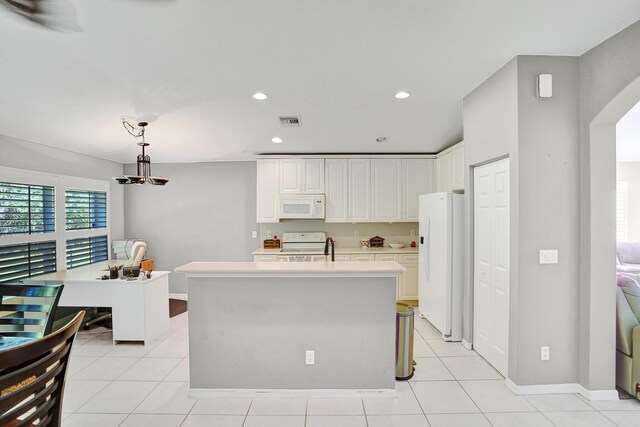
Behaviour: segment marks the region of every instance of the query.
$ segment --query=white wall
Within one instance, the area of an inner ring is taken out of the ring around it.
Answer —
[[[122,176],[122,164],[65,150],[55,148],[6,136],[0,134],[0,166],[71,176],[111,181],[110,186],[110,198],[111,222],[110,227],[112,239],[121,239],[124,235],[123,190],[121,186],[111,180],[112,176]]]
[[[157,270],[173,271],[176,267],[192,261],[252,261],[251,253],[258,245],[258,239],[251,238],[251,232],[259,230],[256,221],[256,162],[214,162],[210,163],[152,164],[153,175],[166,177],[171,180],[165,187],[146,184],[142,186],[125,186],[125,238],[141,238],[148,243],[149,256],[154,258]],[[172,273],[170,277],[170,293],[187,293],[186,279],[183,274]],[[135,165],[125,165],[125,171],[135,172]]]
[[[617,181],[626,181],[628,184],[627,207],[627,241],[640,241],[640,163],[636,162],[617,162],[616,177]]]

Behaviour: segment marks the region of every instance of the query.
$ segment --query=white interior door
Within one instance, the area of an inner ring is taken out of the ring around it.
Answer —
[[[509,214],[510,208],[509,185],[509,158],[474,168],[474,321],[473,345],[475,350],[498,370],[502,375],[507,376],[508,362],[509,298]]]

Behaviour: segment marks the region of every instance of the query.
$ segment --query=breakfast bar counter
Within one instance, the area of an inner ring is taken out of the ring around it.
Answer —
[[[192,262],[176,269],[176,273],[184,273],[188,279],[190,392],[193,396],[216,395],[267,395],[336,396],[393,395],[395,391],[395,314],[396,278],[406,269],[396,262],[284,263],[222,262]]]

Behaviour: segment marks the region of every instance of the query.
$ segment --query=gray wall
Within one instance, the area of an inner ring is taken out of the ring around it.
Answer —
[[[516,58],[470,94],[464,101],[465,147],[465,161],[468,172],[466,189],[467,245],[470,251],[467,263],[467,306],[472,304],[473,273],[472,268],[473,166],[504,156],[510,156],[511,190],[511,237],[509,378],[519,385],[577,383],[578,338],[579,238],[578,228],[579,206],[579,171],[578,62],[577,58],[529,56],[521,56]],[[537,98],[535,88],[536,75],[550,72],[554,77],[554,97],[544,101]],[[552,266],[538,264],[538,249],[559,249],[560,263]],[[540,362],[540,348],[543,344],[550,346],[551,360]],[[467,318],[466,325],[471,324],[471,318]]]
[[[0,134],[0,166],[71,176],[103,180],[109,180],[113,176],[118,176],[122,174],[122,164],[77,153],[22,140]],[[123,202],[123,187],[112,181],[110,188],[111,234],[111,239],[121,239],[124,235]]]
[[[640,75],[640,55],[637,50],[640,45],[640,22],[637,22],[584,54],[580,58],[580,122],[581,132],[580,155],[581,178],[580,198],[581,202],[580,231],[581,242],[580,319],[580,360],[579,371],[580,383],[589,389],[611,389],[613,385],[615,364],[614,356],[615,340],[615,287],[611,286],[615,277],[615,124],[640,98],[637,82]]]
[[[173,271],[176,267],[192,261],[252,261],[251,252],[258,247],[258,239],[252,239],[251,232],[259,230],[256,221],[256,162],[215,162],[210,163],[153,164],[152,174],[169,178],[170,182],[165,187],[149,185],[126,187],[124,196],[125,210],[125,237],[130,238],[141,238],[148,243],[149,256],[155,259],[156,269]],[[183,274],[171,273],[170,278],[170,293],[187,293],[186,280]],[[125,172],[135,173],[135,165],[125,165]]]
[[[517,317],[517,287],[512,284],[517,283],[518,261],[518,191],[514,191],[518,188],[518,90],[517,59],[513,59],[467,96],[463,103],[463,115],[465,138],[465,233],[465,267],[463,338],[471,343],[473,336],[473,265],[473,218],[472,214],[473,194],[473,172],[472,165],[477,165],[506,156],[510,156],[510,175],[511,201],[510,224],[510,259],[511,263],[510,280],[512,285],[510,291],[511,317]],[[511,355],[517,354],[517,341],[509,345]]]

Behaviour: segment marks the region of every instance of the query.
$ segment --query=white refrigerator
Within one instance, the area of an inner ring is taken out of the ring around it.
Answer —
[[[462,341],[462,300],[463,266],[462,236],[463,228],[463,195],[442,192],[419,195],[419,308],[419,316],[428,320],[441,334],[444,341]]]

